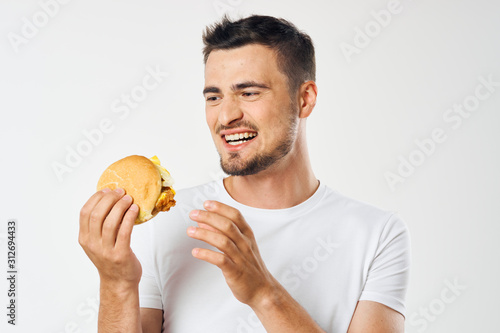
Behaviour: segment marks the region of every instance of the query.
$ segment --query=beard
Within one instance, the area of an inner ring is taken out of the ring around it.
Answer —
[[[219,151],[221,168],[227,174],[233,176],[246,176],[256,174],[267,169],[287,155],[291,150],[297,134],[297,124],[298,120],[296,115],[295,108],[291,106],[291,110],[288,111],[290,115],[288,119],[288,128],[280,143],[269,151],[262,153],[258,153],[247,160],[243,160],[239,152],[230,152],[228,158],[223,158],[221,153]],[[253,129],[254,127],[245,122],[245,125]]]

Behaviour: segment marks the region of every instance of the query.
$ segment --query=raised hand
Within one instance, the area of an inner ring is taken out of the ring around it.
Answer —
[[[236,298],[240,301],[252,307],[256,307],[277,289],[279,285],[267,269],[260,255],[252,230],[238,210],[234,208],[216,201],[206,201],[204,205],[205,210],[195,210],[190,213],[190,218],[197,223],[199,227],[191,227],[186,231],[190,237],[201,240],[217,248],[221,252],[196,247],[192,252],[193,256],[217,266],[221,269],[227,283]]]

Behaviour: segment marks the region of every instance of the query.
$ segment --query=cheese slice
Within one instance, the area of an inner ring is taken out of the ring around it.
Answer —
[[[174,181],[169,172],[162,166],[161,166],[159,158],[155,155],[149,159],[153,162],[160,173],[162,178],[162,187],[171,187],[174,183]]]

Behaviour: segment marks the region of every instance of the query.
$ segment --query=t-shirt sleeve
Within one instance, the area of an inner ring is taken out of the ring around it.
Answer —
[[[140,225],[134,227],[134,230],[132,234],[131,245],[132,249],[140,262],[142,267],[142,276],[139,285],[139,299],[140,307],[149,308],[162,309],[162,300],[160,291],[155,273],[156,270],[152,253],[153,253],[154,240],[152,234],[151,225]]]
[[[405,297],[409,279],[410,267],[410,241],[409,232],[406,225],[397,215],[393,214],[386,223],[381,232],[376,252],[368,272],[367,279],[359,300],[366,300],[381,303],[405,315]]]

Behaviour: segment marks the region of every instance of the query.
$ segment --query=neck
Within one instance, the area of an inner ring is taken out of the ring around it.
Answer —
[[[306,145],[304,139],[302,142],[298,142],[292,150],[283,158],[267,169],[254,175],[244,176],[230,176],[224,180],[224,185],[230,196],[237,201],[245,205],[257,208],[270,209],[280,209],[292,207],[303,202],[313,195],[319,186],[319,182],[315,177],[311,167]]]

